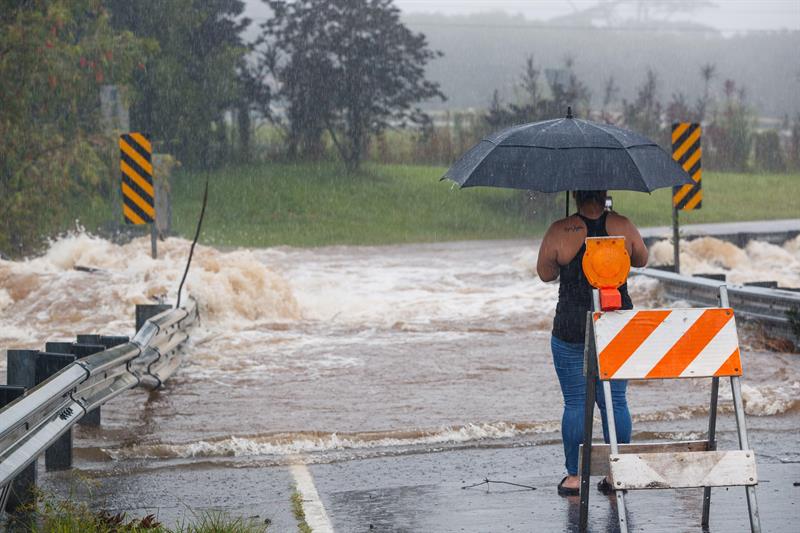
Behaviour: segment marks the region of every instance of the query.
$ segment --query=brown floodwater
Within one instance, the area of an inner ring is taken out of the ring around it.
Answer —
[[[186,288],[201,306],[201,322],[192,330],[183,365],[160,392],[128,391],[104,407],[102,428],[76,430],[76,459],[83,468],[101,471],[122,464],[131,469],[208,462],[248,465],[286,463],[299,454],[311,463],[466,446],[514,446],[559,441],[561,399],[549,346],[549,331],[556,302],[557,284],[542,283],[535,275],[535,242],[497,241],[366,247],[341,246],[312,249],[281,248],[225,251],[199,246]],[[46,340],[63,340],[80,333],[132,334],[134,306],[165,295],[173,301],[188,249],[188,241],[172,238],[160,244],[160,259],[150,259],[147,238],[121,246],[80,233],[54,242],[42,257],[20,262],[0,261],[0,348],[40,348]],[[751,432],[761,455],[783,463],[800,461],[800,373],[797,354],[766,352],[745,336],[743,393]],[[633,382],[628,389],[636,439],[701,437],[705,429],[709,380]],[[780,246],[754,242],[743,249],[709,238],[686,243],[681,261],[686,271],[726,271],[734,283],[761,278],[766,268],[785,284],[800,285],[800,238]],[[660,301],[658,282],[639,277],[629,280],[636,307],[671,305]],[[721,433],[733,431],[729,386],[723,381]],[[672,253],[659,243],[653,249],[654,263]]]

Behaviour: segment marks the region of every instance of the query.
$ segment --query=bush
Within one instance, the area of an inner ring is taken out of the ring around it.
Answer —
[[[771,172],[782,172],[786,170],[786,164],[781,146],[780,139],[777,131],[770,130],[755,135],[755,163],[758,169]]]

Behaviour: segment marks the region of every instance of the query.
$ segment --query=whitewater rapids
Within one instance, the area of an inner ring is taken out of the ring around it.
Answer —
[[[279,248],[225,251],[198,245],[186,288],[200,305],[201,321],[191,334],[183,366],[161,392],[128,391],[103,408],[103,428],[77,430],[77,459],[97,468],[119,461],[257,461],[279,463],[299,453],[321,461],[458,446],[529,445],[560,440],[561,399],[549,348],[549,332],[557,296],[557,284],[541,282],[535,275],[536,244],[522,240],[366,247],[341,246],[312,249]],[[150,259],[148,238],[120,246],[81,232],[56,240],[42,256],[23,261],[0,261],[0,348],[41,348],[46,341],[68,339],[79,333],[132,334],[135,304],[174,300],[190,243],[174,237],[159,244],[159,259]],[[745,338],[743,395],[753,431],[779,434],[776,456],[797,457],[800,380],[796,355],[767,352],[751,346]],[[780,246],[753,241],[743,249],[706,237],[683,244],[681,263],[686,272],[726,272],[733,283],[763,280],[765,271],[784,286],[800,286],[800,237]],[[636,438],[702,435],[709,385],[685,380],[631,384],[629,395]],[[637,308],[661,305],[658,282],[636,276],[630,280],[630,292]],[[652,248],[651,264],[670,261],[672,249],[664,242]],[[722,385],[722,412],[730,412],[729,389]]]

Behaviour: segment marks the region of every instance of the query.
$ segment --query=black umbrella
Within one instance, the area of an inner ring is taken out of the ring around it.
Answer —
[[[660,188],[694,183],[690,176],[662,149],[653,141],[634,132],[614,126],[573,118],[570,108],[565,118],[514,126],[495,133],[474,146],[450,167],[442,179],[450,179],[462,187],[481,186],[513,188],[549,192],[583,190],[630,190],[648,192]]]

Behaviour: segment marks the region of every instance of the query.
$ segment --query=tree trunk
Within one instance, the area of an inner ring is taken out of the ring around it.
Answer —
[[[249,105],[244,98],[239,101],[237,117],[238,121],[239,139],[239,160],[244,163],[250,162],[252,157],[251,136],[251,121]]]

